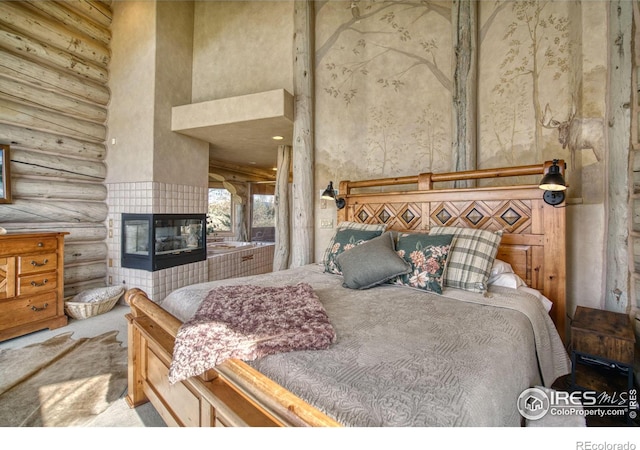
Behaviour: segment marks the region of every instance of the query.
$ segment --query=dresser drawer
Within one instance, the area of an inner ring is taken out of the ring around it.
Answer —
[[[57,286],[57,272],[47,272],[47,273],[25,276],[19,277],[18,290],[18,296],[35,294],[46,291],[55,290]]]
[[[18,268],[18,274],[22,275],[35,273],[49,271],[55,271],[57,268],[57,254],[55,253],[37,254],[19,257]]]
[[[32,322],[51,318],[56,316],[57,312],[57,296],[55,291],[46,293],[24,299],[17,299],[0,301],[0,329],[11,328],[26,324]]]
[[[18,254],[41,252],[55,252],[57,248],[57,239],[53,237],[44,237],[40,238],[35,238],[13,239],[0,242],[0,256],[12,256]]]

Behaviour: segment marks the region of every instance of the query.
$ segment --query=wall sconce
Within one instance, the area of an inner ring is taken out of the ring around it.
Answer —
[[[543,199],[549,205],[555,206],[561,203],[565,200],[565,196],[566,184],[563,176],[561,173],[561,169],[558,165],[559,160],[554,159],[551,166],[549,166],[548,170],[544,175],[539,184],[539,188],[544,190]]]
[[[336,193],[333,187],[332,180],[321,195],[321,199],[326,200],[335,200],[336,205],[337,209],[341,209],[345,207],[346,201],[342,198],[337,198]]]

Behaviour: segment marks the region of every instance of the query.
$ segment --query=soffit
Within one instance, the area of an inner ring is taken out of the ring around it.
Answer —
[[[293,96],[284,89],[270,91],[173,107],[172,112],[172,131],[200,139],[209,143],[210,159],[230,162],[236,164],[270,169],[276,165],[278,145],[292,145],[293,127]],[[272,136],[282,136],[283,140],[274,140]]]

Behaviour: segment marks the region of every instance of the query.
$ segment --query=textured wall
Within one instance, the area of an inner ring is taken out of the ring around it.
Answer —
[[[113,60],[111,65],[109,86],[112,90],[112,99],[109,106],[108,155],[109,172],[107,176],[107,183],[154,181],[200,186],[207,186],[208,145],[202,141],[190,138],[171,131],[171,107],[191,103],[191,79],[194,6],[192,2],[167,2],[127,1],[114,4],[113,36]]]
[[[107,183],[142,181],[152,180],[153,172],[154,118],[155,107],[156,11],[155,2],[118,2],[114,11],[112,52],[113,58],[110,68],[111,74],[109,85],[112,95],[109,111],[108,143],[109,153],[108,157],[109,171],[107,175]]]
[[[276,1],[200,1],[195,4],[193,73],[193,103],[278,89],[284,89],[293,93],[293,0]]]

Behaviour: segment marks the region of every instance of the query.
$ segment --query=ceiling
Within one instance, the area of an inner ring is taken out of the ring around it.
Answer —
[[[276,166],[278,145],[292,145],[293,127],[293,96],[285,90],[275,90],[259,93],[221,99],[175,107],[172,110],[172,130],[176,132],[203,140],[209,143],[210,160],[223,161],[239,165],[266,169],[270,169]],[[282,140],[274,140],[273,136],[281,136]]]
[[[285,118],[273,118],[228,124],[207,127],[191,134],[210,143],[209,149],[210,159],[226,161],[242,165],[251,165],[262,168],[271,168],[276,166],[277,160],[277,149],[279,145],[291,145],[293,131],[292,122]],[[283,140],[274,140],[272,136],[282,136]]]

